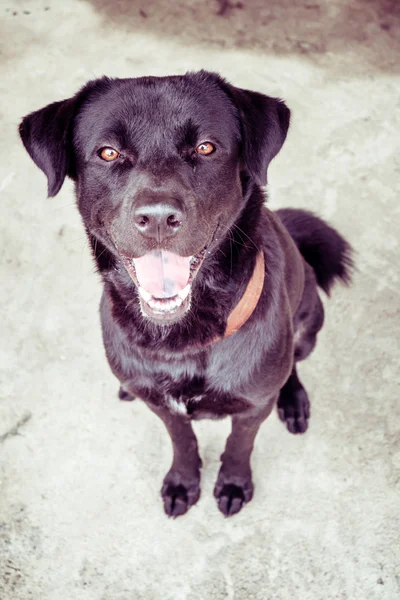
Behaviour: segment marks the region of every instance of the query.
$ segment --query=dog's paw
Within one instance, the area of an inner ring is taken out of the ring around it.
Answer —
[[[119,389],[118,396],[119,399],[125,401],[133,401],[135,398],[136,397],[132,395],[121,386]]]
[[[161,495],[163,500],[165,513],[170,517],[174,518],[185,514],[191,506],[197,502],[200,496],[200,477],[196,476],[191,479],[185,478],[175,471],[170,471],[165,478],[163,484],[161,491]]]
[[[239,512],[245,504],[251,500],[253,496],[253,485],[251,475],[244,477],[237,476],[226,478],[221,469],[214,490],[214,495],[217,500],[218,507],[224,516],[231,516]]]
[[[303,387],[299,387],[289,395],[286,391],[282,390],[277,405],[279,418],[286,423],[288,429],[292,434],[304,433],[308,427],[308,420],[310,416],[310,404],[307,393]]]

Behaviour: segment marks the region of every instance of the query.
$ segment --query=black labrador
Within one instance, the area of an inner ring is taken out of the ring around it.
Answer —
[[[306,431],[310,411],[308,396],[297,375],[296,362],[305,359],[314,348],[324,315],[317,284],[327,293],[337,278],[349,282],[352,263],[350,246],[331,226],[307,211],[288,209],[272,212],[264,206],[267,168],[285,141],[291,113],[282,100],[232,86],[217,74],[202,71],[181,76],[120,79],[104,78],[89,82],[74,97],[51,104],[25,117],[20,126],[21,139],[32,159],[48,178],[48,196],[57,195],[67,174],[75,181],[78,205],[104,286],[100,309],[105,350],[111,369],[121,383],[120,399],[139,397],[162,419],[173,441],[173,463],[164,480],[161,493],[168,516],[182,515],[199,499],[201,461],[191,419],[232,416],[232,432],[228,438],[214,492],[220,510],[225,516],[237,513],[253,494],[250,458],[258,428],[277,402],[279,415],[293,434]]]

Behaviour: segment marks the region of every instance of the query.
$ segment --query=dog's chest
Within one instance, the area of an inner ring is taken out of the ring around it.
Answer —
[[[216,376],[214,370],[210,370],[206,360],[187,360],[167,364],[162,362],[145,365],[136,379],[135,394],[150,403],[164,406],[173,413],[189,417],[194,420],[205,418],[219,418],[240,413],[248,409],[252,406],[250,402],[246,400],[235,390],[236,386],[232,386],[232,376],[226,379],[223,375]]]
[[[249,409],[251,405],[247,400],[240,398],[228,393],[223,393],[208,389],[201,393],[185,396],[180,394],[174,395],[168,395],[165,399],[165,404],[170,411],[176,414],[184,415],[196,420],[204,418],[212,418],[216,419],[231,415],[237,414]]]

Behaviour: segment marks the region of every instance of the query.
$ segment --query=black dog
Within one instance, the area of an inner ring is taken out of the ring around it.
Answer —
[[[164,422],[173,442],[173,463],[161,490],[166,513],[172,517],[185,513],[199,498],[201,461],[190,419],[232,415],[232,432],[227,441],[214,493],[223,515],[234,515],[253,495],[250,459],[256,432],[277,401],[279,415],[293,434],[305,432],[309,416],[309,400],[296,372],[296,362],[307,357],[315,346],[317,334],[323,323],[323,308],[317,292],[317,283],[327,294],[337,277],[348,283],[351,264],[351,247],[332,227],[306,211],[287,209],[273,213],[264,206],[265,198],[260,186],[266,183],[267,166],[283,145],[289,125],[290,111],[281,100],[233,87],[215,73],[201,72],[172,77],[127,79],[102,79],[90,82],[73,98],[52,104],[22,119],[20,137],[33,160],[47,175],[49,197],[58,193],[67,174],[75,181],[78,204],[104,285],[101,314],[105,350],[112,370],[121,383],[120,397],[128,400],[138,395]]]

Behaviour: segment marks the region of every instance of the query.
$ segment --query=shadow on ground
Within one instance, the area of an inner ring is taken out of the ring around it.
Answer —
[[[340,0],[334,3],[319,0],[206,0],[202,3],[195,0],[120,0],[114,3],[107,0],[81,0],[89,3],[104,16],[105,27],[121,27],[132,31],[177,39],[181,43],[207,45],[211,47],[249,49],[265,53],[282,54],[301,54],[317,64],[328,55],[333,61],[338,57],[344,57],[345,67],[340,64],[340,75],[353,74],[363,75],[373,68],[389,72],[398,72],[400,65],[398,58],[400,54],[400,2],[396,0]]]

